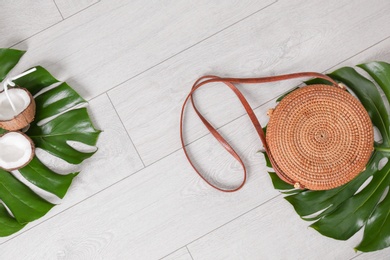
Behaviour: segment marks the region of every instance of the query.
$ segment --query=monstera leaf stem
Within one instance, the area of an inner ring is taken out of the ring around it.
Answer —
[[[386,153],[390,153],[390,147],[388,147],[376,145],[375,147],[374,145],[374,149],[378,151]]]

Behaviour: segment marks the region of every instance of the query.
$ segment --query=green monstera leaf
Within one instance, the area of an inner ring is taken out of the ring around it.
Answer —
[[[362,240],[355,250],[366,252],[379,250],[390,246],[390,163],[386,163],[390,157],[390,120],[388,108],[390,100],[390,64],[383,62],[372,62],[357,66],[368,73],[364,76],[355,69],[350,67],[344,67],[333,72],[328,75],[337,81],[345,84],[357,97],[366,109],[374,125],[379,131],[382,137],[382,141],[375,141],[374,147],[375,149],[364,171],[351,181],[343,186],[331,190],[323,191],[297,190],[292,186],[283,182],[274,172],[269,172],[275,188],[286,194],[285,199],[292,204],[294,208],[301,218],[308,221],[314,221],[310,226],[325,236],[340,240],[347,240],[364,227],[364,232]],[[320,79],[312,79],[305,84],[330,84]],[[268,168],[272,167],[268,159],[265,153]]]
[[[33,141],[35,146],[71,164],[79,164],[94,154],[93,152],[82,152],[70,146],[70,141],[80,142],[95,147],[100,132],[93,125],[85,108],[77,108],[87,102],[66,83],[61,83],[42,67],[38,66],[36,71],[14,81],[18,85],[27,89],[32,93],[36,102],[36,114],[35,119],[26,133]],[[18,178],[14,172],[9,172],[0,169],[0,236],[8,236],[20,230],[28,223],[44,216],[54,205],[38,195]],[[40,161],[38,157],[34,156],[33,160],[27,165],[19,170],[20,175],[28,182],[60,198],[64,197],[73,180],[79,173],[58,174]],[[4,80],[8,73],[18,62],[25,52],[12,49],[0,49],[0,80]],[[5,133],[5,129],[0,129],[0,135]]]

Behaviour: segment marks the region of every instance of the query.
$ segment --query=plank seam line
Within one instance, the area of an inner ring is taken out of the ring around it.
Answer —
[[[179,148],[145,167],[145,168],[137,170],[133,174],[129,175],[99,191],[67,208],[62,211],[39,223],[32,227],[1,243],[0,245],[4,244],[11,240],[28,231],[40,225],[62,213],[72,208],[105,190],[130,177],[150,166],[160,161],[176,152],[182,148]],[[231,220],[200,237],[187,244],[189,245],[206,235],[213,232],[218,229],[240,217],[259,207],[281,195],[278,195],[251,209],[237,217]],[[326,70],[328,70],[348,60],[369,49],[386,40],[390,38],[390,35],[382,40],[368,47],[344,60]],[[50,28],[61,22],[61,21],[58,22],[27,38],[11,46],[14,46],[32,37],[37,34]],[[221,126],[222,127],[246,115],[244,114],[236,118]],[[109,98],[108,92],[114,88],[112,88],[91,99],[92,100],[106,93]],[[199,140],[210,134],[206,134],[187,144],[188,145]],[[118,86],[134,78],[143,73],[143,72],[117,85]],[[256,107],[255,109],[275,99],[274,97],[268,101]],[[177,55],[186,50],[186,48],[180,52],[167,59],[172,58]],[[215,35],[215,34],[208,37],[197,43],[198,44],[211,37]],[[277,2],[277,1],[273,3],[259,10],[259,11]],[[148,70],[162,63],[161,62],[148,69]],[[353,259],[360,255],[350,258]],[[243,19],[247,19],[250,15]],[[258,12],[257,10],[254,14]],[[116,112],[115,105],[114,107]],[[99,3],[100,1],[95,3]],[[235,22],[237,23],[241,21]],[[188,47],[190,48],[194,46]]]
[[[381,40],[360,51],[353,55],[338,63],[327,69],[326,71],[328,71],[345,62],[362,53],[379,44],[389,39],[390,37],[390,35]]]
[[[89,8],[99,3],[100,3],[101,0],[99,0],[94,3],[88,6],[87,6],[84,8],[72,14],[64,19],[65,20],[80,13]]]
[[[350,260],[355,259],[362,255],[363,253],[364,252],[360,252],[360,253],[355,256],[354,256],[348,260]]]
[[[222,32],[237,24],[254,15],[269,7],[278,2],[279,1],[275,1],[270,4],[254,12],[243,18],[242,18],[235,22],[229,25],[199,41],[191,45],[163,60],[140,72],[123,81],[119,83],[104,92],[109,92],[114,89],[125,83],[126,83],[136,78],[150,70],[177,56],[198,45],[204,42]]]
[[[53,0],[54,3],[58,11],[62,18],[62,20],[66,20],[65,19],[57,4],[55,0]]]
[[[187,249],[192,259],[194,259],[192,256],[188,247],[190,245],[198,240],[215,231],[230,223],[239,218],[256,209],[274,199],[280,196],[282,196],[282,194],[280,194],[276,196],[251,209],[226,223],[214,229],[192,241],[185,246]],[[347,58],[342,61],[323,71],[323,73],[343,63],[364,52],[373,47],[390,38],[390,36],[387,37],[368,47]],[[273,98],[254,108],[255,109],[257,109],[266,104],[272,101],[278,97],[284,95],[284,93]],[[239,119],[246,115],[247,114],[244,114],[219,127],[218,129]],[[363,253],[361,253],[351,258],[350,259],[350,260],[354,259],[360,256]],[[197,139],[198,140],[203,138],[206,136],[210,135],[210,133],[208,133]],[[287,94],[289,90],[285,92]],[[187,144],[188,145],[191,143]]]
[[[187,251],[189,254],[192,260],[194,260],[194,258],[191,253],[188,247],[189,246],[185,246],[185,247],[187,250]]]
[[[277,198],[282,197],[282,194],[277,194],[279,195],[274,196],[267,200],[252,208],[232,219],[223,224],[218,227],[217,227],[203,235],[193,240],[186,245],[186,247],[190,246],[193,243],[208,235],[225,226],[229,224],[247,214],[254,210],[255,210],[273,200]]]
[[[179,148],[164,156],[152,163],[148,165],[144,168],[136,171],[132,174],[121,179],[97,192],[82,200],[61,211],[45,220],[33,226],[29,229],[22,231],[13,237],[1,243],[0,245],[4,244],[20,235],[25,233],[32,229],[61,214],[94,196],[108,189],[122,181],[132,176],[154,164],[179,151],[182,148]],[[357,53],[357,54],[353,55],[341,62],[331,67],[324,71],[326,71],[348,60],[365,51],[390,38],[389,36],[384,39]],[[226,123],[218,128],[219,129],[224,126],[233,122],[245,116],[243,113],[242,115]],[[202,136],[185,145],[187,146],[209,135],[209,133],[207,133]],[[277,98],[277,96],[254,108],[255,109],[259,108]],[[109,98],[108,93],[105,92],[89,100],[90,101],[106,93]],[[187,244],[188,245],[194,242],[195,240]],[[284,94],[278,95],[280,96]],[[198,238],[199,239],[202,237]]]
[[[126,176],[121,179],[94,193],[80,201],[59,212],[37,224],[36,225],[29,228],[30,229],[25,229],[21,231],[14,236],[1,243],[0,242],[0,246],[8,242],[29,231],[43,224],[48,221],[80,204],[89,199],[107,190],[125,180],[135,175],[140,172],[157,163],[161,161],[182,149],[183,148],[179,148],[174,151],[164,156],[152,163],[148,165],[144,168],[139,169],[135,171],[131,174],[127,176]],[[205,134],[205,135],[191,142],[186,145],[187,146],[203,138],[203,137],[208,135],[209,134]],[[231,121],[234,121],[238,119],[238,118],[235,119]],[[256,208],[257,207],[250,209],[252,210]],[[32,224],[34,223],[33,221]]]
[[[143,165],[143,168],[146,168],[145,164],[138,150],[131,137],[124,124],[115,107],[111,99],[107,93],[106,94],[106,95],[108,98],[110,102],[110,103],[114,109],[115,112],[120,121],[122,126],[125,131],[133,146],[136,151],[139,158]]]
[[[26,38],[15,43],[8,47],[9,48],[13,48],[17,45],[37,35],[47,30],[64,21],[65,20],[61,20],[57,22],[56,22],[53,24],[37,32]]]
[[[38,35],[51,28],[60,23],[77,14],[101,2],[100,1],[100,0],[95,3],[77,12],[66,18],[63,18],[62,13],[59,11],[61,16],[62,18],[63,19],[59,21],[31,35],[26,38],[23,39],[9,46],[8,48],[13,48],[17,45],[21,44],[21,43],[26,41],[31,38]],[[54,2],[56,6],[58,5]],[[57,6],[58,11],[59,9]],[[103,92],[102,94],[104,94]]]

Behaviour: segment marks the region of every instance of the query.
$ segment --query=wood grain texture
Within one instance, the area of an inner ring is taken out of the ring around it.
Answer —
[[[105,95],[90,101],[89,112],[95,124],[98,129],[103,129],[97,145],[99,149],[93,157],[85,161],[81,167],[75,167],[55,157],[43,153],[37,154],[42,156],[42,160],[49,166],[54,169],[66,169],[73,172],[82,170],[81,172],[74,180],[66,196],[62,201],[56,200],[62,204],[55,207],[44,217],[28,225],[22,232],[31,228],[63,211],[109,186],[114,183],[130,175],[143,167],[135,149],[117,116],[107,96]],[[18,235],[18,233],[9,237],[0,238],[0,243],[3,243]]]
[[[100,1],[98,0],[54,0],[57,6],[63,17],[63,18],[67,18],[81,11],[98,2]]]
[[[377,1],[375,5],[366,0],[355,2],[333,0],[331,1],[281,1],[271,6],[228,29],[112,90],[109,94],[127,130],[130,134],[146,165],[180,148],[179,133],[179,112],[183,101],[193,82],[202,75],[217,74],[221,76],[231,76],[250,77],[289,73],[300,71],[323,71],[390,35],[390,27],[383,28],[382,24],[390,19],[390,5],[385,1]],[[196,93],[196,100],[207,118],[218,127],[243,114],[243,110],[233,94],[221,85],[210,85]],[[256,107],[290,88],[298,80],[273,84],[245,86],[241,88],[252,106]],[[201,124],[190,108],[186,122],[188,141],[192,141],[204,135],[207,130]],[[354,9],[352,17],[344,15]],[[367,35],[363,38],[358,31],[364,31]]]
[[[374,252],[368,253],[363,253],[358,256],[355,258],[352,259],[354,260],[374,260],[372,259],[379,260],[388,260],[390,257],[390,248],[388,248],[386,249]]]
[[[366,50],[363,50],[352,57],[344,61],[340,64],[336,64],[329,69],[328,71],[332,71],[337,69],[343,66],[356,66],[356,65],[373,61],[384,61],[388,63],[390,63],[390,37],[387,37],[381,41],[371,46]],[[358,68],[356,68],[360,73],[364,73],[364,71]],[[369,78],[368,74],[364,74],[367,75]]]
[[[184,247],[180,249],[165,257],[160,260],[193,260],[189,252],[186,247]]]
[[[116,0],[101,2],[88,8],[81,13],[70,17],[57,25],[15,46],[17,48],[30,50],[19,65],[23,68],[39,64],[50,69],[57,77],[64,78],[85,98],[90,99],[127,80],[204,39],[260,9],[270,4],[274,0],[255,1],[225,1],[221,0],[212,2],[205,0],[189,2],[185,1],[171,1]]]
[[[0,46],[3,48],[8,47],[21,41],[61,21],[62,18],[53,0],[38,0],[33,2],[26,0],[21,0],[19,1],[1,1],[0,6]]]
[[[263,156],[256,153],[261,145],[252,129],[248,118],[241,118],[221,131],[234,141],[235,148],[241,153],[248,166],[250,174],[248,183],[242,191],[232,194],[221,193],[210,188],[196,176],[186,160],[181,150],[140,171],[136,174],[103,191],[89,199],[71,208],[52,219],[14,238],[1,246],[1,254],[6,258],[30,258],[34,259],[63,257],[73,259],[125,259],[130,256],[134,259],[157,259],[163,257],[270,199],[279,194],[274,190],[267,175]],[[207,173],[226,183],[235,183],[240,176],[239,167],[209,135],[189,146],[193,155],[208,169]],[[15,246],[24,244],[24,250],[15,251]],[[263,116],[259,115],[262,121],[267,119]]]
[[[200,259],[316,259],[389,259],[389,249],[387,249],[372,253],[364,253],[360,255],[355,254],[353,249],[359,242],[363,234],[363,230],[346,242],[338,241],[328,238],[322,236],[313,230],[307,227],[310,223],[299,219],[298,215],[292,210],[290,204],[280,198],[276,198],[271,201],[249,213],[187,246],[195,260]],[[389,38],[363,51],[338,65],[337,68],[344,66],[353,66],[358,64],[375,60],[383,60],[388,62],[390,59],[390,38]],[[256,110],[258,116],[262,110],[264,114],[267,110],[262,107]],[[279,204],[280,211],[275,213],[275,204]],[[269,240],[273,240],[274,244],[279,244],[276,249]],[[270,102],[267,106],[272,107],[274,102]],[[265,215],[271,213],[273,218]],[[279,223],[282,227],[274,227]],[[333,67],[329,72],[335,69]]]
[[[307,223],[301,220],[294,210],[291,205],[280,196],[260,207],[255,209],[244,216],[211,233],[187,246],[195,260],[200,259],[204,260],[209,259],[215,260],[220,259],[348,259],[356,255],[353,249],[357,242],[357,236],[347,241],[339,241],[327,238],[323,236],[314,230],[307,227]]]
[[[369,60],[380,59],[390,62],[390,40],[381,41],[390,35],[390,28],[382,25],[390,20],[388,0],[326,1],[280,0],[272,5],[273,0],[257,1],[137,1],[114,0],[99,2],[19,44],[17,48],[29,50],[13,74],[37,64],[47,67],[57,78],[65,79],[89,100],[120,84],[117,88],[108,93],[115,106],[111,104],[106,93],[92,100],[90,111],[98,127],[104,131],[98,144],[99,152],[83,165],[82,172],[75,180],[65,199],[46,216],[14,236],[0,239],[0,259],[161,259],[191,259],[185,249],[187,244],[195,259],[352,259],[388,259],[388,250],[365,255],[356,255],[352,249],[358,242],[361,232],[350,241],[342,242],[323,237],[308,227],[273,188],[267,174],[263,156],[256,152],[263,147],[253,128],[232,94],[220,85],[199,92],[196,97],[203,112],[220,130],[242,157],[248,168],[249,178],[245,188],[238,193],[227,194],[214,191],[199,179],[179,149],[178,128],[180,106],[193,81],[202,74],[215,73],[224,76],[262,76],[298,71],[324,71],[335,66],[352,65]],[[191,110],[187,111],[186,134],[190,154],[208,177],[221,185],[236,186],[242,179],[241,168],[204,129]],[[275,105],[274,98],[300,81],[241,87],[253,107],[264,104],[255,110],[262,124],[267,123],[266,110]],[[43,19],[39,12],[30,13],[26,4],[23,8],[30,20]],[[145,169],[128,135],[134,140],[147,165]],[[65,168],[70,166],[48,157],[51,166]],[[15,42],[12,35],[5,42]],[[124,121],[127,134],[120,119]]]

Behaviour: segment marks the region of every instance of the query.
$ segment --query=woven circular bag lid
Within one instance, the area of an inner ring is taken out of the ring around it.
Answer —
[[[373,150],[374,137],[372,123],[366,110],[357,99],[347,92],[334,86],[322,85],[312,85],[297,89],[282,99],[273,112],[267,127],[266,139],[270,153],[274,161],[282,172],[301,186],[313,190],[326,190],[340,186],[348,182],[364,170]]]

